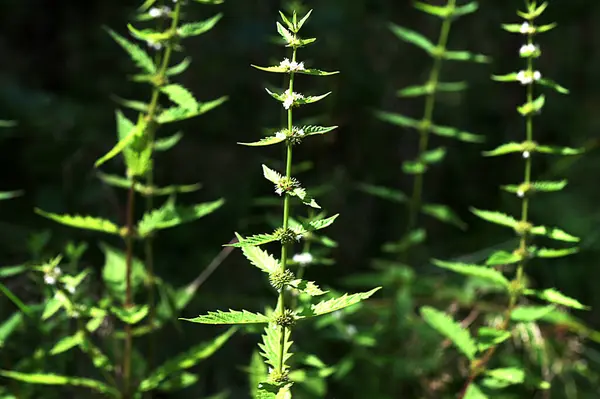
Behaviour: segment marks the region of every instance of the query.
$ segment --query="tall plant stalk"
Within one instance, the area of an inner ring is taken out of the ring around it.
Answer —
[[[272,97],[281,103],[287,111],[287,126],[273,135],[253,143],[239,143],[250,146],[262,146],[284,144],[286,151],[285,174],[279,173],[262,164],[264,177],[275,186],[275,192],[283,197],[283,212],[282,225],[273,232],[246,237],[236,234],[238,242],[232,245],[241,248],[243,253],[253,265],[268,275],[269,282],[277,293],[277,303],[272,314],[254,313],[246,310],[238,311],[233,310],[212,312],[187,321],[205,324],[266,324],[262,342],[259,346],[263,357],[270,370],[267,377],[256,388],[256,398],[270,398],[289,397],[294,382],[290,377],[292,346],[291,335],[294,325],[301,320],[333,312],[355,304],[373,295],[378,289],[321,301],[298,312],[286,303],[286,291],[292,290],[312,296],[319,296],[327,294],[313,282],[299,278],[287,267],[292,246],[308,234],[331,225],[338,215],[322,219],[314,219],[306,223],[292,223],[291,204],[293,196],[311,208],[321,208],[292,175],[292,165],[293,147],[309,137],[330,132],[337,127],[307,126],[294,126],[293,108],[320,101],[330,93],[318,96],[305,96],[295,92],[295,76],[299,74],[325,76],[337,73],[306,68],[297,58],[297,50],[314,42],[314,38],[304,39],[299,36],[299,31],[311,15],[310,10],[300,21],[295,12],[290,18],[280,12],[282,23],[277,22],[277,29],[286,47],[291,48],[290,58],[285,58],[278,66],[264,67],[253,66],[267,72],[287,74],[289,78],[287,90],[280,94],[266,90]],[[279,241],[281,254],[279,261],[258,246]]]
[[[570,243],[579,242],[578,238],[559,229],[533,224],[530,217],[531,198],[535,193],[561,191],[566,185],[566,181],[534,181],[532,175],[533,156],[541,153],[565,155],[579,154],[580,150],[571,148],[540,145],[534,141],[534,117],[541,112],[545,102],[545,95],[535,96],[534,86],[539,84],[564,94],[569,92],[554,82],[542,76],[534,67],[534,60],[542,54],[534,40],[539,34],[554,28],[556,24],[536,25],[536,20],[546,9],[547,3],[540,4],[533,0],[525,0],[526,10],[517,14],[525,20],[522,24],[502,25],[505,30],[523,35],[526,41],[519,50],[520,56],[526,60],[525,69],[518,72],[500,76],[493,76],[494,80],[504,82],[518,82],[526,86],[525,103],[516,109],[525,118],[525,141],[505,143],[493,150],[484,152],[485,157],[519,153],[524,160],[523,180],[520,184],[502,186],[503,190],[516,195],[521,201],[520,219],[515,218],[503,213],[472,208],[472,212],[481,219],[499,225],[512,228],[518,237],[519,246],[513,252],[501,251],[493,252],[484,265],[480,265],[434,260],[435,265],[454,272],[484,280],[507,295],[507,306],[499,316],[501,321],[492,325],[485,325],[477,330],[477,336],[473,336],[469,330],[453,320],[449,315],[427,306],[421,308],[421,314],[429,325],[448,338],[469,361],[469,372],[465,382],[458,394],[458,399],[487,397],[508,386],[526,383],[526,366],[522,364],[492,369],[488,366],[500,344],[511,337],[512,322],[536,322],[553,311],[556,305],[585,309],[584,305],[554,289],[535,290],[526,286],[525,269],[529,262],[535,258],[552,258],[566,256],[577,252],[577,248],[556,249],[542,248],[533,245],[533,236],[544,236],[550,239]],[[525,297],[534,297],[546,301],[548,305],[526,305]],[[514,266],[514,276],[510,279],[506,277],[509,266]],[[548,382],[542,381],[537,388],[548,387]],[[478,377],[483,377],[482,383],[478,385]]]

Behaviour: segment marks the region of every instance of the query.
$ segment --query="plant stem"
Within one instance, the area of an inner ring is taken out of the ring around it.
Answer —
[[[510,290],[509,303],[500,330],[504,331],[509,328],[511,315],[519,300],[523,283],[524,274],[524,270],[526,262],[525,256],[518,263],[516,275],[510,285],[514,288]],[[475,364],[475,367],[471,367],[471,372],[457,399],[463,399],[467,393],[468,389],[478,375],[485,371],[488,362],[490,361],[498,346],[491,346]],[[532,164],[532,158],[530,153],[525,157],[524,180],[525,187],[528,187],[531,182]],[[521,220],[522,223],[528,223],[529,199],[526,192],[522,197]],[[526,116],[526,140],[529,142],[533,141],[533,116],[531,113]],[[525,232],[520,238],[519,249],[522,254],[527,254],[528,236]],[[527,103],[533,103],[533,82],[527,85]],[[527,60],[527,71],[533,73],[533,60],[530,56]],[[529,45],[533,44],[533,37],[529,33],[527,42]],[[528,23],[533,23],[530,19]]]
[[[128,191],[126,223],[127,234],[126,239],[126,287],[124,308],[128,309],[134,306],[132,294],[132,270],[133,250],[134,230],[135,192],[134,188],[136,180],[132,179],[130,187]],[[131,362],[133,337],[131,325],[127,323],[125,325],[125,340],[123,360],[123,399],[129,399],[131,396]]]
[[[442,60],[446,47],[452,22],[452,16],[447,16],[443,22],[438,40],[437,51],[434,57],[434,62],[427,83],[430,91],[426,97],[424,113],[419,130],[419,135],[418,160],[428,149],[429,139],[429,135],[433,121],[437,89],[439,78],[441,72]],[[421,206],[422,200],[424,180],[424,173],[420,173],[415,176],[413,186],[412,195],[409,206],[407,232],[411,232],[416,227]],[[448,7],[454,8],[456,4],[456,0],[448,0]],[[410,249],[407,249],[404,253],[404,261],[407,262],[409,257]]]
[[[149,281],[149,295],[148,299],[149,311],[149,325],[153,330],[156,317],[155,290],[153,238],[150,234],[144,241],[144,251],[145,265]],[[164,81],[166,77],[165,74],[170,62],[172,51],[172,44],[168,42],[162,55],[157,55],[155,62],[159,69],[157,77],[158,82]],[[160,95],[160,86],[154,86],[152,93],[151,100],[146,117],[148,121],[153,121],[158,108],[158,102]],[[181,11],[181,2],[178,2],[175,7],[171,24],[170,29],[175,30],[179,22]],[[156,342],[154,334],[150,334],[149,360],[149,367],[151,368],[154,361]],[[145,179],[147,186],[152,187],[154,183],[154,178],[153,167],[150,167],[146,173]],[[152,211],[154,205],[152,189],[146,198],[146,212]],[[148,139],[150,143],[154,143],[156,126],[151,126],[148,130]]]
[[[289,226],[290,206],[290,196],[284,193],[283,216],[283,229],[287,230]],[[285,337],[286,329],[283,325],[281,327],[280,354],[278,368],[279,373],[283,373],[284,363]],[[288,141],[286,144],[286,178],[290,180],[292,173],[292,144]],[[282,244],[280,267],[282,272],[286,271],[288,252],[288,244]],[[282,314],[285,312],[284,293],[284,289],[281,289],[279,293],[278,303],[279,307],[278,311]],[[293,124],[293,115],[292,106],[290,106],[287,113],[288,117],[287,124],[288,131],[292,134]],[[291,70],[289,82],[288,95],[292,96],[294,85],[294,72]],[[293,48],[292,62],[296,62],[296,48]]]

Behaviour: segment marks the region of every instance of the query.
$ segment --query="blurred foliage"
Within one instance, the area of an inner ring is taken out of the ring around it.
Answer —
[[[17,127],[2,130],[0,145],[0,191],[24,189],[25,195],[0,206],[0,265],[10,265],[32,260],[31,235],[49,229],[48,253],[59,252],[68,241],[90,242],[83,264],[99,273],[104,262],[97,235],[59,227],[33,214],[34,206],[58,213],[79,213],[124,218],[123,196],[96,179],[93,162],[114,143],[113,95],[129,98],[147,97],[146,89],[126,79],[133,72],[129,61],[101,26],[123,26],[138,1],[102,0],[47,2],[28,0],[4,0],[0,21],[0,118],[20,121]],[[295,160],[310,159],[316,165],[302,177],[307,186],[329,185],[319,204],[342,214],[327,233],[340,244],[330,252],[337,265],[311,268],[311,278],[344,291],[351,276],[368,271],[382,244],[406,230],[404,209],[355,190],[356,183],[365,182],[407,190],[411,182],[401,172],[401,164],[416,152],[416,136],[379,121],[371,114],[375,108],[417,115],[423,104],[413,100],[397,101],[395,90],[425,79],[429,59],[417,49],[396,40],[386,27],[388,20],[435,37],[437,24],[414,10],[408,0],[306,0],[304,6],[319,9],[306,29],[322,39],[320,45],[306,49],[306,66],[317,60],[322,69],[343,72],[323,82],[318,91],[333,91],[333,95],[310,110],[327,116],[327,123],[341,126],[337,132],[300,148]],[[281,154],[250,151],[234,143],[260,138],[265,127],[277,125],[282,118],[262,87],[281,83],[249,67],[251,63],[279,62],[272,34],[280,1],[230,0],[221,6],[225,17],[210,35],[187,46],[195,66],[183,75],[183,83],[203,101],[228,93],[230,101],[204,117],[181,124],[187,133],[178,148],[157,158],[156,183],[179,184],[201,180],[204,189],[185,198],[190,204],[209,198],[225,197],[228,203],[209,221],[164,232],[156,246],[156,273],[178,287],[200,275],[233,237],[231,231],[251,231],[251,225],[268,226],[264,209],[253,202],[273,189],[254,168],[265,157],[282,159]],[[580,254],[530,269],[533,286],[554,287],[599,310],[600,192],[596,183],[600,162],[597,108],[600,104],[600,52],[596,51],[600,3],[589,1],[552,2],[545,16],[560,27],[545,36],[539,68],[571,90],[571,96],[555,96],[536,123],[539,142],[589,148],[588,154],[559,161],[536,162],[536,175],[567,177],[571,183],[563,193],[538,198],[531,218],[549,221],[583,238]],[[516,20],[514,12],[523,2],[514,0],[483,3],[477,15],[455,26],[451,34],[452,45],[492,56],[490,67],[448,63],[445,72],[450,81],[469,76],[469,91],[440,98],[454,106],[440,108],[440,120],[486,136],[485,145],[451,147],[443,168],[431,170],[426,182],[425,197],[452,206],[469,225],[466,233],[435,223],[427,227],[430,237],[424,256],[478,261],[486,254],[469,252],[474,248],[496,248],[509,238],[468,213],[469,205],[508,210],[517,205],[496,186],[515,182],[522,165],[481,158],[480,151],[521,137],[522,121],[513,108],[523,96],[522,88],[496,84],[488,78],[492,72],[517,69],[519,38],[501,33],[500,24]],[[346,368],[329,378],[328,397],[364,397],[362,389],[374,389],[368,397],[385,398],[392,388],[406,398],[419,397],[424,384],[433,390],[445,384],[445,370],[455,371],[456,363],[440,363],[435,352],[411,353],[415,342],[434,340],[434,331],[414,329],[415,306],[432,303],[451,306],[447,290],[461,291],[468,306],[473,290],[463,290],[454,278],[426,264],[399,271],[407,287],[398,298],[379,298],[377,306],[396,306],[407,332],[404,349],[412,378],[383,382],[375,367]],[[600,357],[597,338],[585,341],[565,325],[543,331],[546,360],[543,373],[555,383],[552,394],[538,393],[539,398],[597,398]],[[201,287],[184,317],[194,316],[225,303],[231,307],[261,308],[271,297],[259,273],[245,266],[242,255],[233,251]],[[202,368],[200,382],[177,397],[197,397],[228,389],[233,399],[247,397],[247,377],[244,373],[258,336],[238,334]],[[352,352],[369,358],[370,342],[342,340],[332,331],[333,339],[321,338],[302,348],[331,366]],[[163,359],[212,335],[213,329],[186,325],[165,330],[160,340]],[[7,279],[6,285],[26,301],[40,295],[21,279]],[[574,313],[589,326],[600,330],[600,311]],[[5,320],[14,310],[12,303],[0,298],[0,319]],[[517,345],[504,356],[524,356],[524,350]],[[376,321],[362,321],[358,331],[377,327]],[[25,344],[8,358],[30,354]],[[78,367],[65,361],[55,367]],[[40,339],[30,332],[22,339]],[[12,366],[2,356],[2,368]],[[378,348],[380,353],[399,348]]]

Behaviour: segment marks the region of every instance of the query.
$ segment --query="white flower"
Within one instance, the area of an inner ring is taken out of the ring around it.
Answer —
[[[353,325],[348,325],[346,328],[346,333],[350,336],[354,336],[357,332],[357,328]]]
[[[284,68],[288,71],[296,71],[303,70],[305,69],[303,61],[299,63],[295,61],[291,61],[287,58],[284,59],[284,60],[280,62],[280,68]]]
[[[520,198],[523,198],[525,194],[523,190],[519,189],[517,192],[517,196]]]
[[[304,130],[302,129],[298,129],[295,133],[299,136],[304,136],[305,134]]]
[[[524,151],[522,155],[524,159],[525,158],[526,159],[530,157],[530,152],[528,151]]]
[[[294,105],[295,101],[299,100],[304,98],[304,96],[298,93],[292,92],[290,94],[290,90],[288,89],[284,94],[285,99],[283,103],[283,108],[288,109]]]
[[[534,33],[534,27],[531,26],[528,22],[525,22],[521,25],[520,29],[520,33],[525,34]]]
[[[45,274],[44,276],[44,280],[45,284],[50,285],[54,285],[56,282],[56,277],[53,275],[49,274]]]
[[[71,285],[65,285],[65,289],[71,294],[74,294],[76,290],[75,286]]]
[[[158,8],[154,7],[150,9],[148,13],[152,18],[156,18],[162,16],[162,10]]]
[[[294,255],[293,257],[293,261],[301,265],[307,265],[312,263],[314,259],[312,255],[313,254],[307,253],[309,252],[305,252],[303,253],[299,253]]]
[[[147,41],[147,45],[151,48],[156,50],[160,50],[162,48],[162,44],[159,42]]]
[[[283,140],[287,138],[287,136],[285,132],[283,131],[279,131],[275,133],[275,137],[281,140]]]
[[[517,74],[516,78],[521,84],[526,85],[530,84],[534,81],[537,81],[541,79],[541,73],[538,71],[521,71]]]
[[[527,45],[523,45],[520,49],[519,52],[522,57],[529,57],[540,54],[539,53],[539,48],[537,45],[531,44],[525,44]]]

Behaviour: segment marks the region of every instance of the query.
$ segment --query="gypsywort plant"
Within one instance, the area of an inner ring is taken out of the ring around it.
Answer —
[[[307,236],[332,224],[338,215],[315,218],[304,222],[298,218],[293,220],[291,213],[291,201],[296,199],[313,208],[320,208],[315,199],[310,197],[297,179],[292,176],[292,162],[293,148],[307,138],[332,131],[336,127],[308,126],[298,126],[294,125],[293,110],[297,107],[317,102],[329,95],[305,96],[295,91],[296,75],[328,76],[336,72],[326,72],[308,67],[298,59],[298,49],[315,42],[316,38],[301,38],[299,32],[311,15],[311,10],[299,20],[295,12],[290,18],[281,12],[282,23],[276,23],[277,30],[291,54],[278,65],[269,67],[255,67],[264,71],[289,75],[288,88],[282,94],[267,90],[268,94],[281,103],[287,112],[287,125],[273,135],[256,142],[243,144],[251,146],[284,145],[286,152],[286,168],[284,174],[262,165],[264,177],[274,185],[276,194],[283,196],[283,212],[282,225],[273,232],[243,237],[237,233],[238,242],[230,245],[241,248],[243,253],[253,265],[266,274],[277,296],[277,303],[274,310],[265,314],[244,310],[215,311],[187,321],[206,324],[265,324],[263,341],[259,346],[269,370],[267,379],[260,382],[256,392],[257,398],[280,398],[291,397],[290,360],[292,353],[291,333],[296,322],[333,312],[355,304],[373,295],[379,288],[366,292],[331,298],[296,309],[291,307],[287,293],[291,290],[318,297],[326,294],[317,284],[299,277],[288,267],[294,245]],[[275,258],[259,246],[279,241],[281,248],[280,259]]]
[[[138,113],[136,120],[129,119],[121,109],[116,112],[118,142],[109,152],[96,161],[97,168],[118,155],[122,155],[125,166],[124,176],[99,173],[101,178],[106,184],[127,190],[125,209],[126,220],[123,225],[99,217],[63,215],[37,210],[42,215],[59,223],[77,228],[97,231],[123,238],[125,251],[102,245],[107,260],[102,274],[108,293],[97,303],[78,303],[57,281],[65,282],[68,277],[73,291],[90,271],[86,270],[74,276],[60,277],[60,257],[40,267],[41,272],[52,278],[46,282],[54,287],[57,300],[53,314],[62,309],[72,316],[82,320],[76,334],[61,341],[62,352],[77,346],[90,355],[94,365],[105,377],[105,383],[93,379],[45,374],[29,375],[16,372],[3,372],[5,376],[32,383],[83,386],[111,396],[130,399],[155,390],[175,390],[191,385],[197,380],[197,375],[184,371],[211,355],[233,334],[234,329],[230,329],[212,341],[200,344],[156,367],[152,365],[132,367],[132,360],[135,354],[134,337],[154,333],[174,312],[179,311],[190,302],[194,289],[175,290],[154,274],[152,239],[159,231],[196,220],[213,212],[223,204],[223,199],[190,206],[176,205],[175,195],[198,190],[199,184],[161,187],[154,184],[154,152],[168,150],[178,142],[182,135],[160,136],[163,126],[201,115],[223,103],[226,97],[206,102],[199,102],[190,91],[181,85],[171,82],[172,78],[184,72],[190,64],[189,57],[173,63],[176,53],[183,50],[182,41],[205,33],[212,29],[221,18],[221,13],[203,21],[185,21],[183,11],[186,1],[174,0],[172,5],[154,0],[146,0],[138,10],[134,20],[150,25],[143,28],[128,24],[129,34],[156,52],[153,56],[137,44],[108,28],[108,33],[128,54],[140,71],[132,79],[150,87],[149,101],[119,100],[123,107],[131,109]],[[90,337],[105,318],[118,321],[124,327],[111,335],[122,343],[122,349],[116,353],[121,363],[120,368],[93,343]],[[135,220],[138,196],[145,197],[145,211],[140,220]],[[144,243],[144,262],[134,257],[136,242]],[[158,288],[166,298],[165,302],[157,305],[154,294]],[[154,197],[169,197],[160,206],[154,207]],[[203,4],[220,4],[222,0],[194,0]],[[140,290],[142,284],[146,285],[147,291]]]
[[[406,233],[399,239],[386,243],[381,250],[394,258],[389,261],[377,261],[377,267],[381,269],[381,281],[392,289],[389,296],[399,299],[394,301],[394,305],[383,309],[382,319],[389,321],[383,332],[388,337],[377,340],[387,339],[392,341],[389,345],[399,349],[406,346],[397,344],[398,340],[406,341],[403,322],[396,316],[405,312],[399,309],[401,297],[405,303],[411,288],[403,289],[413,271],[409,269],[424,261],[415,251],[428,239],[427,234],[419,215],[425,215],[461,229],[467,228],[465,222],[447,205],[425,201],[425,175],[429,170],[442,162],[446,156],[447,150],[445,146],[432,146],[432,135],[468,143],[480,143],[484,141],[483,137],[463,130],[438,123],[435,116],[438,104],[444,95],[465,91],[469,85],[466,81],[451,82],[443,80],[442,67],[446,61],[485,63],[489,62],[489,57],[464,50],[452,50],[449,45],[450,31],[455,21],[462,17],[475,13],[478,9],[478,3],[473,1],[459,7],[456,0],[447,0],[444,5],[434,5],[418,1],[414,2],[414,7],[418,10],[438,19],[442,23],[435,42],[418,32],[393,23],[388,24],[391,32],[399,39],[423,50],[432,58],[426,82],[398,90],[397,95],[402,98],[422,99],[423,111],[421,119],[386,111],[377,111],[376,115],[380,120],[408,129],[416,131],[418,135],[417,153],[414,159],[404,161],[402,165],[403,172],[412,178],[412,190],[408,194],[397,189],[368,184],[359,185],[360,190],[389,201],[406,205]],[[399,369],[406,370],[404,356],[397,352],[387,357],[394,365],[385,369],[394,374],[390,379],[399,383]],[[423,339],[419,336],[418,342],[424,343]],[[421,328],[416,325],[410,328]]]
[[[538,35],[554,28],[555,24],[538,25],[537,20],[547,8],[547,4],[531,0],[525,0],[526,9],[517,13],[525,21],[521,23],[502,25],[506,31],[520,34],[524,39],[518,55],[525,60],[525,68],[519,72],[493,77],[494,80],[504,82],[518,82],[526,88],[526,101],[516,108],[525,121],[525,140],[521,142],[512,142],[501,145],[493,150],[484,152],[484,156],[497,156],[509,154],[519,154],[524,163],[524,177],[522,183],[502,186],[503,190],[516,196],[521,202],[521,213],[519,218],[495,211],[473,209],[473,214],[486,221],[513,229],[518,238],[518,247],[511,251],[496,251],[489,256],[484,265],[480,265],[434,260],[435,265],[460,274],[484,280],[506,294],[507,304],[504,311],[495,322],[485,323],[473,334],[446,314],[431,307],[421,307],[421,313],[426,322],[451,341],[470,363],[467,380],[459,394],[458,398],[488,398],[488,392],[519,384],[525,384],[538,389],[548,387],[548,383],[526,374],[524,364],[502,365],[496,368],[490,368],[489,363],[500,344],[509,339],[515,323],[533,323],[543,318],[560,306],[581,309],[587,308],[575,299],[566,296],[554,288],[534,289],[527,286],[524,270],[530,261],[567,256],[578,251],[572,244],[578,242],[578,238],[560,229],[536,224],[530,218],[530,207],[536,194],[562,190],[567,185],[567,181],[536,181],[531,173],[534,156],[541,154],[573,155],[582,152],[577,149],[544,145],[534,141],[534,117],[541,112],[545,103],[545,95],[534,92],[537,85],[548,87],[560,93],[569,93],[566,89],[546,78],[535,67],[534,62],[542,53],[536,41]],[[571,243],[571,247],[558,249],[534,245],[534,237],[545,237],[551,240]],[[527,298],[534,298],[544,301],[545,305],[528,304]],[[490,393],[492,398],[498,393]]]

